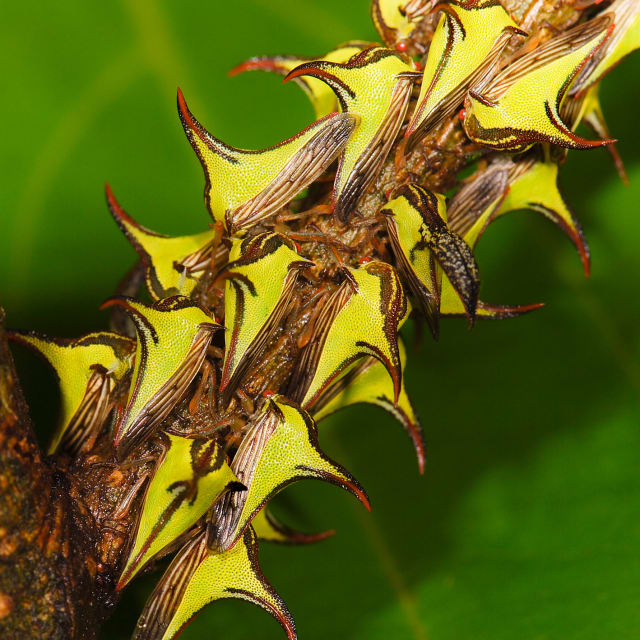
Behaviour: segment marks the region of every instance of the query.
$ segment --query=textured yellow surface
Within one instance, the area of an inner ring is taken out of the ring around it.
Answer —
[[[225,388],[248,350],[265,331],[265,326],[269,320],[289,299],[298,269],[314,263],[301,257],[292,247],[292,243],[279,234],[263,234],[248,241],[235,240],[231,252],[225,291],[225,303],[226,347],[220,390]]]
[[[196,523],[236,478],[215,441],[204,442],[168,434],[169,444],[153,475],[146,491],[134,544],[117,588],[123,588],[147,562]],[[203,464],[203,456],[210,458]]]
[[[151,231],[138,224],[119,206],[110,190],[106,191],[110,210],[117,223],[142,259],[145,265],[147,286],[151,296],[157,300],[176,294],[190,295],[197,284],[197,279],[176,268],[175,263],[180,263],[187,257],[204,249],[214,238],[216,232],[212,229],[193,235],[176,237],[171,237]]]
[[[498,218],[508,213],[523,209],[531,209],[539,212],[558,224],[563,231],[572,239],[581,233],[577,221],[565,202],[560,192],[557,184],[559,167],[556,163],[539,161],[533,164],[531,168],[511,182],[507,192],[502,202],[494,201],[463,236],[464,240],[473,248],[488,225]]]
[[[421,286],[421,293],[420,297],[423,307],[427,313],[428,320],[432,322],[432,316],[438,313],[438,300],[442,277],[442,271],[433,258],[432,253],[424,241],[425,221],[419,210],[413,206],[406,197],[400,196],[387,203],[383,211],[388,212],[387,225],[393,225],[398,241],[398,247],[394,246],[394,250],[400,250],[404,258],[404,262],[413,273]],[[437,213],[445,223],[447,218],[445,197],[434,193],[437,201]]]
[[[137,331],[137,346],[131,386],[126,407],[116,428],[116,445],[125,440],[135,431],[138,423],[146,407],[180,369],[190,352],[194,339],[201,329],[213,330],[218,326],[208,314],[185,298],[175,296],[150,306],[129,298],[119,301],[130,314]],[[192,374],[197,373],[197,367]],[[174,398],[174,403],[180,398]]]
[[[130,365],[130,360],[121,358],[114,348],[114,341],[125,344],[129,340],[111,332],[95,332],[72,341],[57,341],[37,334],[13,333],[14,338],[32,347],[43,356],[53,369],[59,382],[61,397],[61,413],[57,430],[49,445],[48,454],[55,452],[69,424],[84,398],[87,388],[87,384],[93,372],[92,366],[99,365],[108,371],[116,383],[123,378]]]
[[[640,48],[640,3],[636,0],[618,0],[611,5],[607,13],[612,16],[614,23],[614,31],[610,40],[606,45],[606,51],[597,64],[586,69],[583,76],[582,72],[576,82],[580,82],[580,89],[598,82],[624,58],[634,51]]]
[[[468,230],[461,236],[470,247],[474,248],[487,227],[498,218],[508,213],[525,209],[529,209],[540,213],[556,224],[575,245],[581,257],[585,271],[589,273],[589,256],[580,226],[561,194],[557,183],[559,166],[553,162],[531,162],[531,167],[510,182],[505,194],[491,202]],[[464,313],[464,308],[450,283],[444,279],[442,291],[441,314],[459,315]],[[495,314],[488,309],[480,306],[477,314],[482,317],[491,317]]]
[[[358,269],[348,269],[357,289],[338,313],[329,330],[312,379],[301,404],[305,407],[311,407],[319,395],[351,363],[363,356],[373,356],[382,362],[392,379],[394,387],[394,399],[400,392],[402,375],[397,342],[398,326],[407,314],[407,303],[405,294],[396,272],[389,264],[373,261]]]
[[[369,49],[353,57],[345,64],[334,63],[320,60],[301,65],[290,74],[289,78],[312,76],[324,81],[333,89],[339,100],[343,111],[358,115],[360,119],[340,157],[340,161],[334,184],[333,201],[336,209],[341,209],[343,197],[349,201],[348,207],[355,206],[358,198],[377,173],[370,168],[377,168],[385,159],[391,145],[394,140],[406,113],[413,80],[418,75],[413,66],[404,62],[400,56],[391,50],[378,47]],[[385,144],[379,144],[382,138]]]
[[[371,10],[372,19],[383,41],[390,45],[407,38],[422,19],[429,7],[433,4],[433,0],[373,0]]]
[[[382,211],[386,217],[391,246],[398,262],[398,268],[420,306],[435,337],[439,335],[438,320],[443,279],[454,289],[469,320],[473,322],[476,312],[479,283],[478,269],[473,255],[469,247],[460,236],[450,230],[447,221],[447,210],[445,198],[412,183],[403,187]]]
[[[316,478],[329,481],[348,490],[368,506],[368,501],[362,489],[345,469],[324,455],[318,447],[316,427],[310,416],[290,403],[282,396],[274,396],[271,400],[272,406],[268,406],[265,410],[277,413],[276,427],[266,441],[253,467],[242,472],[236,466],[236,461],[242,457],[242,451],[254,447],[256,442],[262,441],[264,435],[260,432],[265,423],[259,420],[243,441],[232,466],[239,480],[249,488],[246,494],[238,495],[243,502],[241,510],[232,531],[227,538],[227,544],[231,544],[245,529],[267,500],[293,481],[305,478]]]
[[[476,142],[505,149],[516,148],[535,141],[545,141],[570,148],[583,148],[590,145],[601,145],[601,141],[590,143],[579,138],[569,131],[559,115],[562,102],[573,78],[582,65],[607,38],[608,32],[603,31],[572,52],[560,55],[526,73],[521,74],[507,86],[500,96],[486,105],[483,97],[471,95],[466,100],[465,128],[470,138]],[[499,85],[505,75],[509,73],[508,68],[493,80],[490,86]]]
[[[420,246],[423,236],[423,229],[425,222],[419,211],[404,197],[398,197],[388,203],[385,207],[393,212],[393,220],[396,224],[400,244],[407,260],[427,287],[431,284],[433,275],[430,261],[431,253],[427,247]],[[438,204],[437,211],[442,220],[446,223],[446,202],[445,197],[439,194],[434,194]]]
[[[255,151],[242,150],[229,146],[207,132],[189,111],[181,93],[179,93],[179,104],[181,119],[187,136],[203,165],[206,180],[205,199],[211,215],[231,229],[249,226],[277,211],[322,173],[346,143],[355,123],[355,119],[347,114],[333,114],[313,123],[296,135],[273,147]],[[255,210],[249,204],[261,195],[264,199]],[[250,213],[238,210],[244,205],[248,206]],[[274,185],[278,185],[277,191],[268,191]]]
[[[312,414],[314,418],[318,422],[339,410],[358,403],[367,403],[379,406],[393,415],[403,426],[413,441],[418,459],[419,466],[422,473],[424,466],[424,448],[419,420],[412,405],[404,385],[404,369],[406,362],[406,347],[400,338],[398,344],[400,361],[403,373],[402,384],[397,404],[394,403],[394,391],[393,382],[389,376],[388,372],[382,363],[373,358],[369,366],[352,380],[336,395],[317,411]],[[352,371],[353,367],[345,375]]]
[[[265,579],[261,572],[257,563],[257,545],[254,532],[249,528],[243,538],[230,550],[220,553],[206,555],[190,578],[185,591],[167,629],[162,636],[162,640],[170,640],[178,635],[181,630],[200,609],[217,600],[228,598],[237,598],[249,601],[265,609],[281,623],[291,639],[295,636],[293,622],[285,605]]]
[[[563,198],[558,186],[558,176],[559,168],[557,164],[552,162],[538,162],[528,171],[511,183],[508,193],[495,215],[493,220],[510,212],[525,208],[534,210],[544,215],[559,226],[574,244],[581,254],[585,270],[588,274],[589,268],[588,259],[581,230],[577,220]],[[470,244],[475,245],[475,239]]]
[[[504,221],[486,249],[482,268],[486,291],[515,300],[548,299],[546,312],[510,322],[484,324],[470,334],[457,322],[447,322],[439,345],[426,340],[407,365],[417,408],[424,412],[430,447],[428,477],[419,482],[405,443],[391,432],[387,415],[359,404],[352,419],[336,413],[336,428],[321,429],[322,445],[348,450],[353,466],[368,475],[376,510],[371,529],[349,502],[302,485],[298,498],[310,523],[332,520],[341,533],[331,544],[308,550],[267,549],[269,576],[290,600],[304,640],[417,638],[421,631],[431,640],[542,638],[551,633],[565,640],[617,639],[640,624],[637,597],[640,490],[637,385],[640,304],[633,292],[633,274],[640,274],[640,219],[634,213],[640,200],[640,142],[634,107],[640,56],[636,53],[605,79],[603,103],[635,184],[625,190],[611,173],[605,153],[571,154],[560,175],[569,201],[584,221],[597,257],[591,282],[581,280],[572,250],[560,238],[550,244],[548,225],[531,215]],[[240,27],[235,3],[86,3],[70,0],[49,11],[36,11],[26,3],[5,3],[2,26],[6,48],[4,118],[4,136],[3,205],[8,222],[2,232],[2,299],[10,324],[72,334],[103,321],[92,311],[135,257],[99,204],[100,182],[112,179],[132,213],[152,229],[178,235],[199,230],[201,177],[169,109],[176,80],[184,83],[214,129],[245,145],[266,146],[276,129],[284,140],[310,111],[305,98],[267,83],[229,82],[224,75],[229,65],[261,51],[325,52],[339,39],[371,33],[365,2],[306,0],[295,7],[287,0],[243,2]],[[184,638],[278,638],[271,620],[236,603],[211,607]],[[112,640],[130,639],[130,620],[156,578],[140,578],[103,635]],[[23,380],[41,428],[48,422],[39,388]],[[382,453],[394,476],[370,466]],[[205,37],[194,36],[195,23],[210,26]],[[398,591],[387,567],[400,569]]]
[[[315,111],[316,118],[320,119],[339,109],[339,104],[335,94],[327,84],[313,77],[295,78],[296,83],[302,88],[309,98]],[[261,70],[274,72],[284,76],[300,65],[313,59],[293,56],[266,56],[251,59],[232,70],[232,75],[245,71]],[[342,63],[347,61],[354,55],[367,46],[365,42],[348,42],[318,59],[334,62]]]
[[[468,85],[477,69],[483,65],[496,45],[496,41],[506,32],[515,32],[518,27],[501,5],[488,0],[466,9],[463,3],[450,2],[442,6],[442,13],[431,44],[426,62],[418,102],[405,135],[409,136],[426,120],[431,117],[453,91],[459,87]],[[507,44],[509,38],[504,38],[500,49]],[[454,110],[459,103],[457,100],[453,106]]]

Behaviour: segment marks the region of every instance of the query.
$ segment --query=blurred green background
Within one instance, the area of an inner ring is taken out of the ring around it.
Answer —
[[[585,281],[578,257],[561,233],[535,213],[514,214],[494,225],[478,247],[485,300],[498,303],[547,302],[547,308],[520,319],[479,325],[470,333],[462,321],[445,321],[439,344],[427,340],[411,354],[406,378],[423,422],[428,445],[427,473],[418,477],[412,449],[398,425],[377,409],[356,407],[322,425],[321,441],[327,452],[347,466],[369,491],[374,510],[370,516],[350,497],[320,483],[302,483],[287,490],[277,506],[281,517],[310,531],[336,527],[339,535],[317,546],[291,549],[263,544],[261,565],[295,615],[301,639],[532,640],[640,637],[639,325],[640,151],[637,108],[640,56],[626,61],[604,85],[603,104],[633,184],[623,187],[604,150],[571,153],[562,173],[562,187],[582,221],[592,249],[593,277]],[[6,307],[10,325],[69,336],[105,325],[105,315],[96,309],[134,261],[134,253],[107,213],[102,184],[108,180],[124,207],[140,222],[159,232],[182,234],[202,230],[209,220],[202,203],[202,171],[184,136],[175,109],[175,87],[182,88],[195,115],[214,133],[235,146],[254,148],[270,145],[298,131],[312,119],[312,111],[298,87],[259,72],[229,79],[225,71],[251,55],[270,53],[320,54],[349,38],[375,39],[366,0],[246,0],[242,3],[156,0],[25,2],[3,5],[0,44],[5,98],[0,105],[4,127],[0,157],[0,303]],[[185,631],[183,638],[282,638],[281,629],[263,612],[239,601],[213,605]],[[55,423],[57,395],[48,373],[37,359],[20,352],[17,359],[41,434]],[[103,638],[127,639],[156,575],[131,586]]]

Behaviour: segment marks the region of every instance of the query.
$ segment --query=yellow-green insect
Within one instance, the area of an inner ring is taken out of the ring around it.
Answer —
[[[262,574],[258,562],[258,546],[256,536],[250,526],[235,546],[223,552],[210,553],[204,533],[197,536],[182,549],[174,559],[151,596],[139,620],[132,640],[171,640],[176,637],[201,609],[214,601],[231,598],[241,599],[256,604],[272,615],[284,628],[289,640],[296,639],[294,622],[285,604]]]
[[[610,16],[613,22],[612,33],[605,43],[587,62],[572,85],[563,106],[563,117],[571,126],[573,131],[584,120],[602,140],[610,140],[611,136],[600,104],[599,91],[602,79],[627,56],[634,51],[640,49],[640,4],[635,0],[615,0],[603,15]],[[608,147],[620,176],[625,183],[629,182],[623,162],[615,146],[612,142]]]
[[[406,347],[400,338],[398,342],[400,360],[403,374],[401,388],[397,402],[394,402],[394,386],[386,368],[380,361],[372,357],[367,358],[355,363],[332,384],[328,387],[314,406],[312,416],[318,422],[340,410],[359,403],[365,403],[380,406],[392,415],[400,422],[411,439],[415,449],[420,473],[424,473],[425,457],[425,446],[421,426],[405,387],[404,369],[406,362]]]
[[[294,243],[278,233],[259,234],[248,240],[235,240],[229,256],[230,261],[224,273],[226,279],[225,302],[226,348],[220,390],[230,392],[239,378],[245,374],[249,367],[253,364],[280,321],[294,290],[300,270],[312,265],[311,261],[301,258],[295,250]]]
[[[205,441],[167,434],[167,443],[146,490],[133,546],[117,587],[118,591],[123,588],[149,560],[156,556],[194,525],[227,490],[243,490],[226,460],[223,449],[213,440]]]
[[[13,332],[9,334],[12,339],[27,345],[35,350],[49,363],[59,382],[62,409],[57,429],[48,447],[49,455],[63,449],[75,455],[86,445],[93,443],[113,406],[112,393],[129,369],[135,342],[113,332],[94,332],[76,339],[56,339],[32,332]]]
[[[345,63],[330,62],[324,59],[302,64],[287,75],[287,80],[309,76],[325,82],[335,93],[344,112],[358,116],[358,122],[341,154],[332,196],[335,216],[342,222],[346,222],[363,194],[379,172],[399,131],[408,108],[414,82],[419,75],[412,64],[405,62],[400,55],[389,49],[377,47],[367,49],[353,56]]]
[[[589,275],[589,251],[579,223],[565,201],[558,187],[558,166],[556,162],[546,160],[538,153],[533,151],[525,156],[514,158],[497,158],[454,196],[449,208],[450,227],[457,232],[473,250],[488,226],[497,219],[510,212],[527,209],[540,213],[557,225],[575,245],[581,257],[585,274]],[[499,318],[517,315],[537,308],[542,305],[510,306],[489,305],[480,302],[478,308],[479,317]],[[443,285],[441,309],[442,315],[461,315],[464,311],[455,292],[446,281]]]
[[[109,544],[105,575],[120,574],[116,592],[159,559],[178,551],[146,605],[134,633],[134,640],[173,640],[202,608],[217,600],[236,597],[260,606],[280,622],[290,640],[297,638],[294,623],[284,603],[264,577],[258,564],[258,540],[302,545],[328,537],[333,531],[307,535],[280,523],[270,510],[272,498],[289,484],[305,478],[322,479],[349,491],[369,509],[369,499],[357,480],[319,448],[317,423],[336,411],[361,402],[380,406],[399,420],[413,441],[421,473],[425,463],[423,435],[405,384],[406,349],[398,333],[415,305],[437,337],[440,315],[499,318],[523,313],[539,306],[490,305],[479,300],[479,275],[473,252],[489,223],[512,211],[529,208],[549,218],[574,242],[588,274],[590,257],[581,229],[558,189],[558,171],[568,149],[611,144],[598,95],[601,79],[633,50],[640,48],[640,0],[613,0],[600,10],[600,0],[565,2],[579,26],[556,35],[534,27],[548,8],[543,2],[505,4],[498,0],[372,0],[371,13],[384,45],[351,40],[317,59],[288,56],[252,58],[232,71],[269,70],[296,82],[307,94],[318,119],[296,135],[272,147],[254,151],[235,148],[210,135],[191,113],[180,90],[178,105],[182,126],[205,171],[205,201],[214,223],[200,234],[171,238],[146,229],[129,217],[106,188],[112,215],[141,258],[122,290],[136,289],[144,272],[151,305],[127,296],[112,299],[103,306],[120,305],[131,317],[137,339],[99,331],[74,340],[57,340],[31,333],[13,333],[11,337],[38,350],[59,376],[63,411],[49,451],[80,456],[71,463],[81,470],[115,461],[114,479],[126,468],[132,473],[104,510],[96,509],[96,529],[121,518],[123,543]],[[479,156],[479,166],[449,200],[424,186],[454,187],[456,170]],[[600,140],[587,141],[575,132],[582,121],[591,124]],[[532,37],[520,48],[525,25],[532,25]],[[269,350],[265,375],[253,375]],[[423,55],[424,73],[410,55]],[[461,107],[462,128],[452,116]],[[224,332],[213,316],[224,315]],[[309,186],[308,195],[292,203]],[[304,249],[293,241],[304,237]]]
[[[568,90],[583,66],[604,44],[611,33],[610,20],[606,15],[578,26],[554,38],[518,59],[498,74],[482,89],[470,92],[465,103],[466,114],[464,121],[466,133],[472,140],[485,145],[503,149],[522,149],[536,142],[547,142],[569,148],[582,149],[609,144],[606,140],[589,141],[575,134],[561,118],[562,106]]]
[[[267,402],[261,414],[243,440],[232,462],[232,468],[239,481],[247,487],[247,491],[229,494],[219,504],[210,527],[210,544],[219,550],[226,550],[233,546],[268,500],[287,485],[304,478],[316,478],[331,482],[351,492],[368,508],[369,504],[365,492],[351,475],[342,467],[330,459],[319,449],[315,424],[309,415],[283,396],[273,396]]]
[[[116,305],[121,306],[128,312],[136,327],[137,333],[137,345],[131,385],[126,406],[120,416],[115,428],[114,444],[120,455],[124,455],[147,438],[181,398],[203,363],[213,332],[220,327],[207,312],[186,297],[174,296],[149,306],[130,298],[123,297],[113,299],[104,304],[103,308]]]
[[[410,184],[401,188],[380,212],[386,217],[389,238],[399,269],[421,307],[434,335],[438,336],[438,321],[443,277],[456,292],[470,321],[474,321],[479,288],[479,273],[473,254],[464,240],[450,230],[447,221],[446,201],[444,196],[431,192],[418,185]]]
[[[249,227],[275,213],[322,173],[344,147],[359,119],[351,114],[331,114],[312,124],[296,135],[273,147],[255,151],[242,150],[230,146],[208,133],[190,112],[180,91],[178,101],[181,120],[187,136],[203,167],[206,181],[205,198],[208,209],[215,220],[223,223],[228,231],[238,231]]]
[[[397,402],[400,394],[402,379],[402,371],[397,340],[398,329],[408,315],[408,306],[405,294],[395,269],[388,264],[378,261],[372,261],[358,269],[344,268],[345,281],[328,301],[318,317],[314,337],[303,353],[292,378],[291,393],[309,412],[328,386],[332,383],[353,363],[363,357],[372,356],[382,362],[393,382],[393,402]]]
[[[340,45],[334,50],[319,58],[291,56],[268,56],[254,57],[239,65],[230,71],[230,75],[236,75],[243,72],[258,70],[273,72],[285,77],[294,69],[300,65],[317,59],[341,63],[347,62],[351,57],[366,48],[371,47],[371,43],[360,41],[351,41]],[[339,109],[339,105],[336,95],[327,84],[313,77],[299,77],[294,80],[303,90],[307,95],[314,109],[316,118],[320,119]]]
[[[489,224],[505,214],[522,209],[529,209],[542,214],[556,224],[571,240],[581,256],[585,274],[589,276],[589,251],[578,221],[566,203],[558,187],[558,164],[541,158],[539,154],[533,153],[513,160],[509,158],[496,160],[485,172],[480,172],[475,180],[464,187],[453,199],[450,209],[450,223],[452,228],[461,235],[467,244],[473,249]]]
[[[410,37],[416,26],[420,23],[431,8],[435,4],[435,0],[373,0],[371,4],[371,17],[378,32],[384,43],[390,46],[396,46],[401,50],[406,48],[406,39]]]
[[[146,281],[148,290],[153,299],[158,300],[177,294],[190,295],[197,284],[199,275],[203,273],[213,260],[218,262],[225,258],[225,248],[221,244],[218,249],[218,260],[215,260],[213,245],[216,233],[213,228],[194,235],[175,237],[170,237],[153,232],[136,223],[119,205],[109,187],[107,185],[107,201],[112,215],[140,257],[145,268]]]
[[[497,0],[480,0],[469,2],[453,0],[438,6],[442,14],[431,43],[426,61],[419,98],[405,135],[408,139],[407,150],[411,150],[426,134],[452,115],[463,101],[468,88],[476,86],[495,70],[495,66],[506,45],[514,35],[527,35],[518,26]]]
[[[587,62],[579,74],[570,90],[570,95],[574,95],[599,82],[628,55],[640,48],[640,4],[635,0],[615,0],[607,10],[602,15],[611,18],[611,34],[600,50],[591,58]]]

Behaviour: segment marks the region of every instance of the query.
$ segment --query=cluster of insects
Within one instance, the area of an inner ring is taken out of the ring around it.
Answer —
[[[233,71],[268,70],[297,83],[309,95],[317,120],[277,146],[257,151],[237,149],[212,136],[191,112],[180,90],[177,108],[186,134],[205,172],[205,204],[214,222],[196,236],[168,237],[144,228],[128,216],[107,188],[109,211],[140,257],[140,266],[104,306],[113,312],[112,328],[70,340],[17,331],[11,337],[36,349],[56,370],[62,395],[62,415],[48,451],[84,463],[106,449],[115,468],[137,467],[135,480],[123,487],[118,512],[136,513],[134,529],[104,552],[117,569],[117,591],[161,557],[176,554],[143,611],[133,637],[138,640],[171,640],[205,606],[220,598],[242,598],[263,607],[280,622],[291,640],[296,634],[293,618],[258,565],[258,540],[308,544],[328,535],[299,533],[277,521],[269,511],[269,500],[289,483],[305,478],[323,479],[349,491],[368,508],[367,493],[346,469],[323,453],[318,444],[317,423],[340,409],[361,402],[379,405],[400,421],[414,445],[420,470],[425,466],[420,424],[404,387],[406,348],[397,334],[411,313],[422,317],[437,338],[440,317],[506,318],[532,310],[538,305],[496,305],[479,300],[479,271],[472,251],[489,224],[504,214],[524,208],[536,210],[557,224],[575,245],[588,273],[590,256],[580,226],[558,190],[556,177],[567,150],[609,145],[620,171],[624,171],[602,116],[598,96],[601,79],[630,52],[640,47],[640,3],[634,0],[579,2],[575,27],[540,42],[528,33],[534,15],[512,16],[499,0],[372,0],[372,16],[383,43],[348,42],[317,59],[286,56],[252,58]],[[434,191],[419,174],[426,138],[454,126],[483,159],[477,170],[450,199]],[[596,131],[596,140],[583,139],[575,130],[584,121]],[[380,188],[382,176],[393,188]],[[147,299],[138,294],[144,282]]]

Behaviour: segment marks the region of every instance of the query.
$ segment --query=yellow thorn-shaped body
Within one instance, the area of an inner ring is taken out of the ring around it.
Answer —
[[[253,519],[250,525],[259,539],[267,542],[290,545],[298,545],[314,543],[335,535],[335,530],[326,531],[315,534],[310,534],[304,533],[294,530],[278,521],[270,511],[267,504]]]
[[[207,312],[186,297],[175,296],[158,302],[150,306],[129,298],[116,298],[107,302],[103,307],[120,305],[129,313],[136,327],[137,335],[137,347],[131,385],[126,406],[116,425],[114,442],[120,456],[124,455],[148,437],[156,426],[165,418],[180,399],[202,365],[211,339],[211,333],[219,327]]]
[[[470,322],[474,320],[479,286],[479,277],[477,265],[469,247],[459,236],[449,230],[445,198],[413,183],[401,188],[396,195],[381,211],[386,217],[390,243],[400,271],[419,303],[435,336],[437,337],[442,273],[459,295]]]
[[[144,265],[147,287],[152,298],[159,300],[175,294],[191,295],[198,281],[194,273],[202,273],[211,261],[212,243],[215,237],[215,230],[211,229],[194,235],[177,237],[165,236],[146,229],[133,220],[118,204],[108,185],[106,189],[109,209],[117,223],[140,257]]]
[[[467,135],[476,142],[502,149],[519,149],[536,142],[547,142],[570,148],[582,149],[609,144],[606,140],[590,141],[575,135],[561,118],[562,104],[568,90],[585,63],[601,48],[611,34],[610,21],[607,17],[600,17],[566,32],[520,58],[499,73],[478,93],[471,91],[465,103],[466,114],[464,124]]]
[[[226,350],[220,387],[220,391],[232,391],[237,381],[255,361],[280,320],[294,291],[299,271],[313,263],[300,257],[296,251],[293,243],[282,235],[274,233],[265,233],[246,240],[235,240],[229,256],[230,262],[225,271],[226,282],[225,299]]]
[[[599,52],[590,59],[580,73],[571,89],[570,94],[574,95],[596,84],[627,56],[640,48],[640,3],[636,0],[615,0],[603,15],[611,17],[613,24],[613,31],[611,36]]]
[[[474,248],[487,227],[496,219],[510,212],[527,209],[540,213],[556,224],[574,244],[580,255],[585,273],[589,276],[589,251],[578,221],[564,200],[558,186],[558,165],[534,155],[515,160],[507,159],[497,160],[455,195],[450,207],[450,224],[470,247]],[[483,317],[502,317],[519,314],[533,309],[541,305],[513,307],[488,305],[480,303],[478,316]],[[463,310],[450,286],[446,282],[443,286],[441,311],[443,315],[461,315]]]
[[[187,136],[203,167],[206,181],[205,200],[208,208],[214,219],[223,223],[229,231],[237,231],[254,225],[261,220],[277,212],[309,184],[318,178],[343,148],[357,123],[357,117],[346,113],[330,115],[310,125],[292,138],[272,147],[256,151],[241,150],[230,146],[215,138],[205,130],[190,112],[181,92],[178,92],[178,104],[182,123]]]
[[[615,0],[604,14],[611,17],[613,24],[611,36],[582,69],[569,91],[563,107],[563,118],[571,127],[574,132],[583,119],[602,140],[610,140],[611,136],[600,104],[599,89],[602,79],[629,54],[640,48],[640,4],[635,0]],[[615,144],[611,143],[608,148],[620,177],[625,184],[629,184],[629,179],[622,159]]]
[[[419,99],[406,132],[408,140],[407,150],[413,148],[419,140],[453,114],[462,102],[467,89],[481,83],[486,75],[492,71],[504,48],[514,34],[525,35],[497,0],[480,0],[476,2],[453,1],[440,5],[442,15],[433,36],[425,66]]]
[[[197,522],[222,494],[228,490],[241,487],[226,461],[223,449],[213,440],[198,440],[167,434],[168,442],[145,493],[134,544],[117,587],[119,591],[131,580],[146,563],[177,539]]]
[[[272,496],[289,484],[299,479],[316,478],[328,481],[351,492],[369,509],[368,498],[356,480],[342,467],[330,459],[319,449],[315,423],[308,414],[282,396],[275,396],[267,402],[265,408],[243,440],[232,462],[232,468],[239,481],[247,487],[248,491],[229,494],[219,503],[218,516],[212,524],[210,540],[215,548],[226,549],[234,545],[253,519]]]
[[[374,358],[368,358],[354,365],[326,390],[314,407],[313,418],[318,422],[339,410],[360,403],[373,404],[382,407],[397,419],[402,425],[411,439],[416,451],[420,473],[424,473],[425,458],[424,441],[420,423],[405,388],[404,379],[404,369],[406,362],[406,347],[400,338],[398,342],[400,360],[403,373],[403,379],[397,405],[394,401],[394,389],[393,384],[384,365]]]
[[[305,349],[292,377],[291,392],[305,409],[311,410],[327,387],[354,362],[365,356],[372,356],[382,362],[393,382],[393,401],[397,402],[401,391],[402,373],[397,338],[398,329],[408,315],[407,299],[395,269],[389,264],[373,261],[358,269],[344,268],[346,279],[318,315],[314,337]]]
[[[558,186],[558,176],[559,168],[557,164],[553,162],[538,161],[520,175],[516,175],[510,180],[509,189],[503,201],[492,218],[494,220],[501,216],[510,212],[522,209],[530,209],[542,214],[557,225],[571,240],[580,254],[585,274],[588,276],[590,271],[589,252],[580,224],[564,200]]]
[[[263,608],[279,622],[287,633],[288,640],[296,640],[296,634],[294,622],[284,603],[263,575],[258,562],[258,545],[255,533],[249,526],[239,542],[232,548],[220,553],[212,553],[207,549],[206,536],[201,534],[185,546],[175,558],[151,596],[138,622],[133,640],[171,640],[176,637],[201,609],[214,601],[231,598],[246,600]]]
[[[56,339],[30,332],[11,332],[9,337],[32,348],[42,356],[52,368],[58,380],[61,394],[61,413],[56,431],[48,447],[48,453],[52,454],[62,448],[76,455],[87,439],[97,435],[111,408],[111,391],[127,372],[130,366],[134,345],[132,340],[111,332],[95,332],[76,339]]]
[[[371,9],[371,14],[374,24],[384,43],[391,46],[401,43],[409,37],[417,25],[426,15],[434,3],[434,0],[372,0]]]
[[[478,192],[485,194],[491,193],[492,186],[488,185],[480,173],[477,184],[471,183],[454,198],[451,207],[451,225],[463,238],[468,245],[473,249],[489,224],[498,218],[510,212],[525,209],[530,209],[542,214],[556,224],[574,244],[580,255],[585,273],[589,276],[589,251],[578,221],[566,203],[558,187],[559,164],[533,156],[514,161],[509,160],[498,162],[494,173],[492,166],[486,173],[487,179],[496,183],[493,195],[475,212],[473,206],[467,206],[470,200],[482,202]]]
[[[321,119],[329,114],[338,110],[339,104],[336,95],[328,85],[314,77],[299,77],[294,80],[307,95],[312,104],[317,119]],[[230,75],[235,75],[247,71],[260,70],[274,72],[284,77],[299,65],[317,59],[292,56],[262,56],[250,59],[230,71]],[[366,42],[354,41],[345,43],[319,59],[339,63],[346,62],[355,54],[372,45]]]
[[[288,75],[287,80],[309,75],[329,84],[337,96],[343,111],[359,115],[359,121],[340,157],[332,198],[335,214],[340,221],[345,222],[357,204],[359,199],[378,174],[400,129],[408,107],[414,81],[420,75],[393,50],[378,47],[364,50],[343,64],[319,60],[301,65]]]

